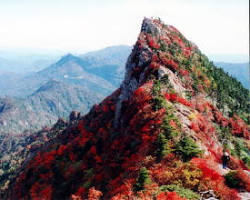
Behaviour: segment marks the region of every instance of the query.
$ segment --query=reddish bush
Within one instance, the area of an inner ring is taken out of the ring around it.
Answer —
[[[203,177],[203,182],[202,182],[205,187],[208,187],[205,189],[211,189],[215,190],[218,195],[224,200],[240,200],[240,199],[236,190],[231,189],[226,186],[224,182],[224,178],[217,172],[213,169],[211,167],[208,160],[203,159],[199,158],[194,158],[190,161],[194,164],[202,171]]]
[[[239,169],[248,170],[248,168],[242,160],[240,160],[237,158],[233,156],[230,156],[230,160],[229,165],[231,169]]]
[[[178,65],[175,61],[167,59],[168,58],[165,57],[161,58],[161,61],[164,62],[162,63],[171,69],[175,71],[177,71],[179,67],[178,66]]]
[[[241,119],[236,115],[234,115],[229,121],[232,133],[237,136],[243,137],[247,139],[250,139],[250,132],[248,127],[242,119]]]
[[[170,95],[171,94],[167,93],[166,92],[165,97],[168,101],[169,100],[171,99]]]
[[[40,199],[43,199],[48,200],[52,199],[52,187],[49,185],[47,186],[41,190],[40,195]]]
[[[85,195],[87,191],[86,192],[86,188],[82,187],[79,187],[76,193],[71,196],[71,199],[74,200],[83,200],[83,196]]]
[[[43,185],[38,182],[34,183],[30,190],[30,195],[32,200],[51,200],[52,196],[52,187],[49,185]]]
[[[165,96],[166,99],[173,102],[177,102],[189,107],[193,105],[187,100],[183,98],[178,96],[178,95],[174,93],[168,94],[170,93],[166,93]]]
[[[147,34],[147,38],[149,47],[150,47],[154,49],[159,49],[160,47],[160,46],[150,34]]]
[[[163,192],[159,194],[156,198],[158,200],[186,200],[185,198],[181,198],[176,192]]]
[[[153,54],[152,57],[151,62],[157,62],[155,63],[159,62],[159,56],[158,58],[157,54]]]
[[[92,146],[89,151],[90,153],[96,155],[97,151],[96,153],[96,147],[94,146]]]
[[[59,149],[57,151],[57,155],[59,156],[63,155],[63,154],[67,148],[67,146],[65,145],[60,145]]]
[[[170,100],[174,102],[176,102],[178,98],[177,94],[173,93],[171,93],[170,96]]]
[[[242,170],[238,170],[237,172],[237,176],[241,181],[243,185],[244,188],[249,192],[250,192],[250,177],[249,172],[246,172]]]
[[[189,75],[189,72],[187,70],[181,69],[180,68],[179,72],[181,76],[185,76]]]
[[[183,98],[179,97],[178,97],[177,101],[182,104],[189,107],[192,105],[189,101]]]
[[[186,47],[183,51],[184,56],[186,57],[190,57],[192,53],[192,49],[191,51],[190,49]]]
[[[151,70],[157,70],[161,67],[160,66],[157,62],[151,62],[150,66],[149,66]]]
[[[149,103],[149,102],[152,98],[145,89],[146,88],[140,87],[138,89],[134,91],[134,95],[133,96],[136,101],[136,103],[137,103],[142,107],[143,107],[145,103]]]

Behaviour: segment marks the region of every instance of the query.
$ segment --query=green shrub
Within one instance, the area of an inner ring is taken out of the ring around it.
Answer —
[[[164,107],[165,103],[165,99],[164,98],[160,96],[157,96],[152,99],[153,106],[153,110],[157,111],[158,110]]]
[[[155,80],[153,85],[152,94],[154,96],[159,96],[161,93],[161,84],[159,80]]]
[[[183,161],[189,161],[192,157],[199,156],[202,152],[198,147],[192,138],[188,137],[184,137],[177,143],[175,148],[177,153],[179,153],[182,157]]]
[[[237,171],[232,171],[228,173],[223,177],[225,178],[225,182],[229,187],[234,188],[240,188],[240,181],[238,177],[237,176]]]
[[[171,139],[174,138],[179,135],[179,133],[177,129],[173,127],[169,124],[170,120],[170,116],[168,115],[166,115],[163,120],[163,122],[161,126],[162,129],[164,134],[165,135],[167,139]]]
[[[153,100],[152,98],[153,111],[154,109],[155,111],[160,109],[164,107],[165,103],[165,99],[161,96],[161,82],[159,80],[155,80],[154,83],[152,91]]]
[[[166,51],[166,45],[162,42],[161,41],[162,40],[158,41],[159,42],[160,42],[160,50],[164,52]]]
[[[135,185],[134,186],[134,190],[136,191],[140,191],[145,189],[145,185],[150,184],[151,182],[151,180],[149,176],[148,170],[144,167],[143,166],[140,170],[139,175],[137,179],[137,181]]]
[[[168,143],[167,143],[168,141],[165,136],[165,135],[161,133],[158,135],[157,144],[157,148],[156,155],[158,163],[160,160],[161,162],[161,160],[166,154],[170,153],[171,150],[168,147]]]

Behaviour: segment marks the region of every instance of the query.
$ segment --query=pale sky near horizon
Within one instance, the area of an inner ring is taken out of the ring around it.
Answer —
[[[98,49],[108,46],[121,44],[130,45],[134,44],[139,33],[142,20],[144,16],[149,17],[160,17],[165,23],[174,25],[178,29],[190,40],[197,44],[202,51],[207,54],[249,54],[249,4],[248,0],[144,0],[34,0],[0,0],[0,48],[33,48],[79,52]]]

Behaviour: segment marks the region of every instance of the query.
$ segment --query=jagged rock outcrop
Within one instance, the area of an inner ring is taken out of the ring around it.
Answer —
[[[73,110],[70,114],[69,119],[70,122],[72,122],[80,119],[81,115],[80,112],[74,111]]]
[[[212,191],[207,194],[208,198],[231,200],[240,199],[239,190],[250,191],[249,184],[249,174],[244,170],[249,170],[249,127],[243,119],[247,114],[247,102],[243,101],[249,93],[242,88],[240,93],[235,89],[238,83],[233,79],[213,66],[194,44],[189,41],[173,26],[163,24],[159,19],[147,19],[143,21],[141,32],[126,65],[126,75],[121,87],[99,104],[94,106],[88,114],[82,117],[76,127],[66,128],[65,133],[60,135],[22,168],[24,169],[12,183],[10,188],[5,197],[11,199],[113,199],[154,199],[158,200],[173,199],[177,200],[190,199],[200,199],[202,195],[206,198],[205,191]],[[234,171],[225,174],[221,167],[221,158],[224,150],[229,152],[231,160],[227,164],[227,168]],[[240,108],[233,106],[240,104]],[[230,83],[230,88],[225,87]]]

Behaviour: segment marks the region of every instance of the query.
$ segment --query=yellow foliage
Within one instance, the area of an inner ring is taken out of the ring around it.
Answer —
[[[183,172],[182,177],[182,182],[184,187],[186,188],[190,188],[192,189],[198,187],[198,185],[199,185],[202,174],[200,170],[195,169],[191,170],[190,169],[186,169],[181,172]]]
[[[197,114],[193,112],[187,117],[191,120],[193,120],[197,118]]]

